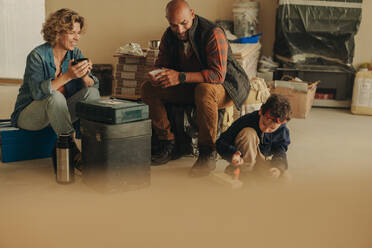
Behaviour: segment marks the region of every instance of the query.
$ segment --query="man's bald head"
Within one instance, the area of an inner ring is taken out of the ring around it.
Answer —
[[[170,16],[172,14],[181,10],[186,10],[191,11],[191,9],[187,1],[183,0],[173,0],[169,2],[168,3],[166,7],[166,17]]]
[[[194,12],[190,7],[186,0],[172,0],[167,4],[166,9],[166,17],[170,25],[171,30],[175,33],[180,40],[187,40],[187,32],[191,27],[195,16]]]

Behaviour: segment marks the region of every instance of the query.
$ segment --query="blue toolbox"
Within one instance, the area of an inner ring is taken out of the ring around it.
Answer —
[[[9,123],[2,122],[0,126],[0,141],[1,147],[0,156],[2,162],[10,162],[26,160],[37,159],[51,157],[51,153],[57,139],[57,137],[53,129],[49,126],[41,130],[37,131],[29,131],[13,127],[11,127]]]

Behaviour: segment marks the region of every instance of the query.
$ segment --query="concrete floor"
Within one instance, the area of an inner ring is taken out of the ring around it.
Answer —
[[[240,190],[233,190],[215,183],[211,178],[192,179],[186,175],[195,158],[183,158],[163,166],[152,167],[151,186],[140,190],[106,194],[98,192],[88,186],[78,177],[75,183],[70,185],[57,185],[52,172],[50,159],[46,159],[0,164],[0,248],[21,247],[237,247],[348,247],[372,247],[371,231],[372,227],[372,182],[372,117],[352,115],[348,110],[313,108],[308,119],[294,119],[289,122],[292,141],[288,153],[290,171],[293,177],[293,183],[262,182],[248,183]],[[17,92],[17,86],[0,86],[0,118],[6,118],[11,113]],[[217,170],[223,170],[227,163],[219,160]]]

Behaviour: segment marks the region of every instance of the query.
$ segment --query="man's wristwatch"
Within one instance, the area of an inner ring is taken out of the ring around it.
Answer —
[[[182,84],[183,83],[186,81],[186,74],[183,72],[179,72],[178,78],[180,83]]]

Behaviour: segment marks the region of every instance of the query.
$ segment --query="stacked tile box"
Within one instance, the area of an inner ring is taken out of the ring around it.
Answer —
[[[258,43],[246,43],[242,44],[236,43],[230,43],[234,57],[237,61],[242,67],[245,71],[249,79],[256,77],[257,71],[257,67],[260,54],[261,45],[258,41]],[[241,116],[240,110],[239,112],[235,106],[228,107],[226,111],[230,117],[227,119],[235,120]]]
[[[254,77],[256,77],[257,71],[257,67],[260,54],[261,45],[258,41],[258,43],[246,43],[244,44],[232,43],[231,46],[234,57],[244,69],[250,79]]]
[[[137,56],[122,54],[113,56],[118,58],[118,62],[116,66],[116,71],[114,75],[115,77],[113,87],[113,96],[120,98],[140,98],[140,89],[143,83],[150,79],[148,73],[150,71],[154,68],[154,64],[159,52],[158,50],[147,49],[144,54],[144,56]]]

